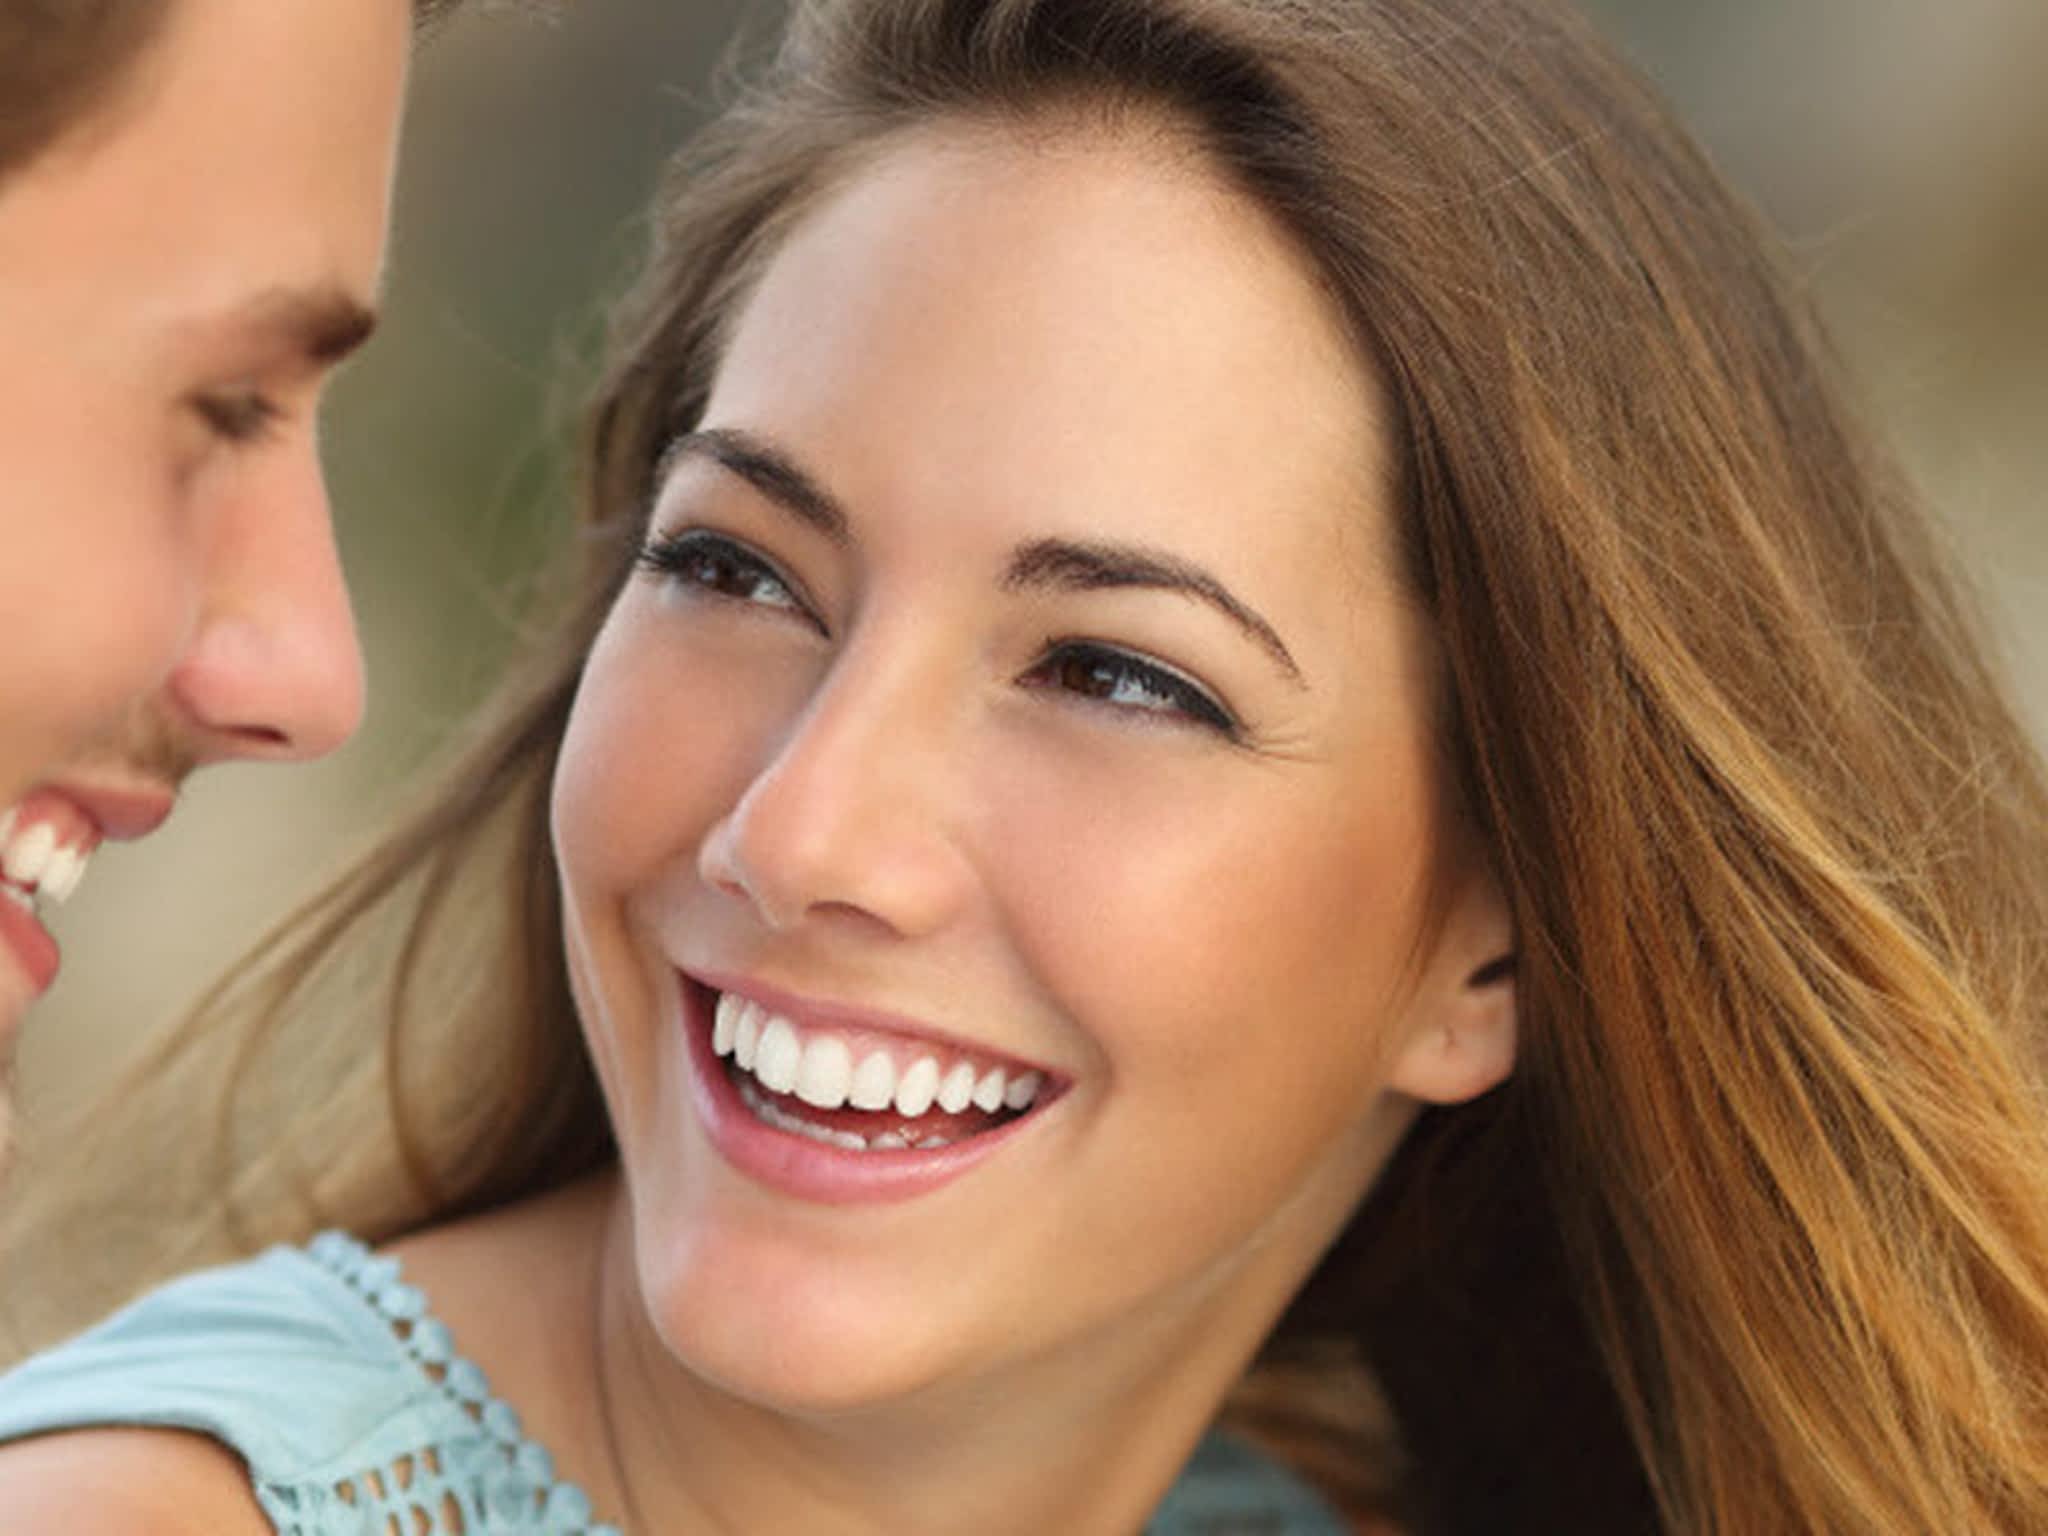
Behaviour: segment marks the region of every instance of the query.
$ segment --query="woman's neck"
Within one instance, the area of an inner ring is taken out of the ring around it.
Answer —
[[[1224,1346],[1224,1330],[1175,1330],[1146,1344],[1129,1329],[984,1378],[927,1388],[906,1399],[855,1411],[811,1415],[770,1410],[714,1388],[680,1366],[658,1338],[643,1301],[634,1261],[629,1206],[622,1185],[615,1185],[607,1212],[595,1303],[603,1416],[620,1436],[621,1508],[634,1529],[727,1531],[792,1530],[884,1536],[949,1536],[962,1530],[1130,1533],[1138,1530],[1169,1487],[1272,1319],[1241,1329],[1241,1342]]]
[[[803,1530],[836,1536],[952,1536],[962,1530],[1056,1530],[1117,1536],[1142,1529],[1300,1278],[1303,1260],[1272,1249],[1141,1327],[1126,1320],[1046,1355],[859,1411],[780,1412],[721,1391],[677,1361],[656,1333],[640,1290],[626,1182],[610,1174],[403,1242],[394,1248],[467,1352],[605,1516],[641,1533]]]
[[[635,1531],[737,1532],[803,1530],[838,1536],[950,1536],[965,1529],[1124,1534],[1142,1529],[1300,1277],[1298,1262],[1269,1262],[1270,1275],[1243,1269],[1141,1328],[1129,1322],[980,1378],[930,1387],[885,1405],[815,1415],[767,1409],[711,1385],[679,1363],[659,1338],[642,1297],[624,1180],[611,1173],[572,1189],[400,1244],[399,1253],[471,1356],[602,1513]]]

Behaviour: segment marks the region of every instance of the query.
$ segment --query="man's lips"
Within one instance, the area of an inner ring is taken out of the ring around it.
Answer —
[[[47,782],[32,789],[11,806],[0,808],[0,844],[42,825],[55,845],[90,854],[103,840],[130,841],[149,835],[163,824],[175,805],[175,792],[167,786],[76,780]]]
[[[176,803],[176,791],[167,785],[81,780],[56,781],[25,796],[20,809],[45,797],[69,803],[96,827],[103,838],[116,841],[132,841],[152,834],[167,820]]]
[[[60,968],[60,956],[56,940],[11,887],[0,891],[0,939],[27,978],[34,995],[39,996],[48,990]]]
[[[0,933],[38,995],[49,988],[60,966],[57,944],[39,917],[38,906],[63,903],[79,888],[91,857],[104,839],[139,839],[162,825],[175,803],[175,793],[167,786],[75,780],[42,784],[0,812]]]

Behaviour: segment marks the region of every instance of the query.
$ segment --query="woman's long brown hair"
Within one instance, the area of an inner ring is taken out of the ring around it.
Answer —
[[[1425,1120],[1287,1318],[1236,1407],[1343,1496],[1429,1531],[1919,1532],[2048,1531],[2048,1152],[2041,1043],[2048,1007],[2048,793],[1920,510],[1846,417],[1827,350],[1752,222],[1639,85],[1576,20],[1537,0],[811,0],[765,75],[684,158],[657,204],[654,255],[615,327],[612,365],[589,419],[580,576],[488,722],[413,816],[283,930],[132,1076],[119,1110],[126,1147],[189,1143],[194,1092],[220,1105],[223,1159],[188,1159],[185,1197],[114,1171],[159,1231],[167,1204],[210,1216],[182,1257],[289,1237],[334,1219],[376,1238],[536,1192],[607,1161],[611,1149],[561,964],[546,788],[583,654],[627,566],[662,448],[701,410],[727,321],[784,229],[895,132],[940,116],[1020,123],[1050,112],[1177,124],[1312,257],[1398,405],[1405,549],[1449,660],[1446,759],[1514,903],[1521,1060],[1505,1090]],[[13,1256],[53,1254],[58,1221],[108,1244],[112,1205],[84,1226],[47,1165]]]

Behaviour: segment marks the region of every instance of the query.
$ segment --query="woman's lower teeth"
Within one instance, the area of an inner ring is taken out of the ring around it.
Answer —
[[[741,1100],[756,1118],[776,1129],[801,1136],[848,1151],[933,1150],[953,1144],[949,1138],[931,1135],[913,1141],[899,1131],[885,1132],[869,1137],[812,1123],[768,1100],[750,1080],[737,1075],[734,1079]]]

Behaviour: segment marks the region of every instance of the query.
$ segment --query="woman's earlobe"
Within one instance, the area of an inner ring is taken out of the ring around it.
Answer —
[[[1423,1102],[1448,1106],[1474,1099],[1499,1085],[1513,1070],[1517,1046],[1518,1021],[1515,955],[1499,955],[1472,971],[1438,1007],[1436,1015],[1407,1045],[1398,1060],[1388,1086]]]

